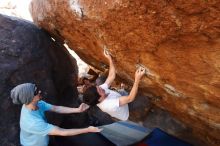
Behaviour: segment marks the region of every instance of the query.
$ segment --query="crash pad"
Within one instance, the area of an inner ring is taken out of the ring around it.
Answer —
[[[103,129],[100,134],[113,143],[117,146],[126,146],[134,144],[141,141],[142,140],[148,135],[151,133],[152,129],[146,128],[136,123],[128,121],[120,121],[112,124],[101,126],[99,127]]]

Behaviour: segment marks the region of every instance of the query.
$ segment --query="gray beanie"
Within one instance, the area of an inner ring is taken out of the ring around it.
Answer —
[[[11,90],[11,97],[14,104],[28,104],[33,100],[34,96],[35,88],[35,84],[29,83],[26,83],[18,85]]]

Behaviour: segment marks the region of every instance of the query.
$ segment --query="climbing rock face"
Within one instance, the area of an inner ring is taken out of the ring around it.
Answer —
[[[169,111],[180,120],[193,128],[192,133],[203,140],[209,145],[218,145],[220,142],[220,72],[220,0],[194,0],[188,1],[180,0],[172,1],[162,0],[158,1],[146,0],[102,0],[52,0],[32,0],[30,7],[34,23],[48,31],[53,37],[61,39],[80,56],[85,61],[91,65],[99,69],[103,69],[108,62],[103,55],[103,48],[108,49],[114,58],[117,69],[117,75],[129,83],[132,83],[136,66],[141,65],[147,69],[147,74],[142,81],[140,87],[145,95],[150,96],[157,105]]]

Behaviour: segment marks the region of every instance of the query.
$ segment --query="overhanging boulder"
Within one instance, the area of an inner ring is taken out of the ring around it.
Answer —
[[[31,12],[33,17],[34,23],[48,31],[52,35],[57,38],[61,39],[81,57],[85,61],[96,68],[103,69],[104,64],[109,64],[103,55],[103,48],[107,48],[114,57],[117,70],[117,75],[130,83],[132,83],[136,65],[140,64],[146,67],[148,75],[142,80],[141,87],[144,94],[149,96],[156,97],[155,104],[169,111],[179,119],[193,128],[192,133],[201,139],[209,145],[215,145],[220,143],[219,135],[220,133],[220,111],[219,107],[220,101],[220,20],[220,3],[218,0],[208,1],[185,1],[181,0],[173,1],[161,0],[163,1],[139,0],[132,1],[128,0],[106,1],[80,0],[32,0],[31,7]]]

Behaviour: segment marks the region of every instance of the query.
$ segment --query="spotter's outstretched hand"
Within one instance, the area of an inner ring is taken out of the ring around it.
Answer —
[[[84,103],[83,103],[78,107],[79,111],[79,112],[83,112],[89,108],[89,105],[88,105]]]
[[[92,133],[98,132],[102,132],[100,131],[104,130],[96,127],[90,126],[88,128],[88,132],[94,132]]]

